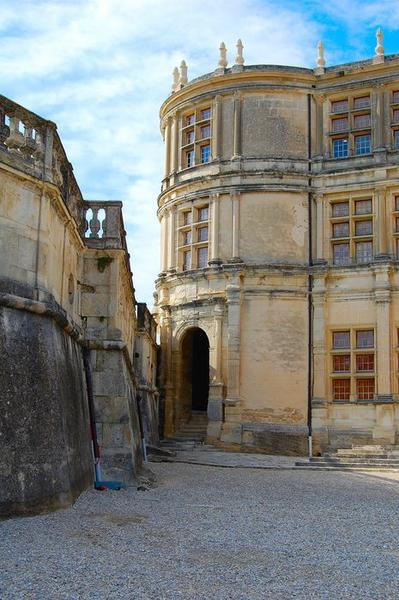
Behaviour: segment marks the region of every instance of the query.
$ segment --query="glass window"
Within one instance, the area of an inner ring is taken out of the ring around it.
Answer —
[[[198,241],[200,242],[207,241],[208,239],[208,227],[200,227],[198,230]]]
[[[358,236],[372,235],[373,231],[373,225],[372,220],[367,220],[365,221],[356,221],[355,224],[355,235]]]
[[[204,221],[208,220],[208,206],[207,206],[199,209],[199,213],[198,216],[199,217],[199,221]]]
[[[347,216],[349,215],[349,202],[345,201],[346,202],[338,202],[333,204],[332,207],[332,216],[334,217]]]
[[[395,222],[396,227],[395,230],[397,232],[399,232],[399,217],[396,217]]]
[[[331,109],[333,113],[348,111],[348,101],[349,100],[345,99],[344,100],[334,101],[331,104]]]
[[[356,115],[354,118],[354,128],[366,128],[370,127],[370,123],[371,123],[369,114],[364,114],[366,115]]]
[[[357,398],[360,400],[373,400],[374,396],[374,378],[368,378],[366,379],[357,379],[356,383],[357,393]]]
[[[345,243],[341,244],[333,244],[333,260],[334,264],[339,265],[347,265],[350,261],[349,243]]]
[[[195,157],[194,150],[190,150],[186,152],[186,166],[189,167],[193,166],[195,161],[194,158]]]
[[[399,103],[399,91],[394,91],[393,93],[393,97],[392,99],[393,103]]]
[[[348,118],[346,117],[342,117],[344,118],[334,119],[332,122],[332,131],[334,132],[343,131],[348,129]]]
[[[350,379],[333,379],[333,400],[337,401],[350,400]]]
[[[183,237],[183,243],[184,245],[191,244],[192,242],[192,232],[190,231],[186,231],[188,232],[184,232]]]
[[[183,214],[183,219],[184,225],[188,225],[192,223],[192,212],[190,211],[185,211]]]
[[[185,125],[187,126],[193,124],[195,121],[195,114],[190,114],[185,117]]]
[[[333,157],[336,158],[347,157],[348,155],[348,139],[346,138],[342,138],[334,140],[333,141]]]
[[[203,268],[207,267],[208,261],[208,249],[209,248],[205,247],[203,248],[199,248],[198,251],[198,266],[199,268]]]
[[[370,105],[370,96],[363,96],[354,99],[354,109],[366,107]]]
[[[203,125],[200,129],[201,135],[201,139],[202,139],[210,137],[210,126],[208,125],[204,126]]]
[[[333,356],[333,371],[338,373],[339,372],[350,372],[350,355],[335,355],[337,356]]]
[[[371,199],[369,200],[360,200],[355,202],[355,214],[359,215],[362,214],[370,214],[372,211],[372,201]]]
[[[333,238],[349,237],[349,222],[344,222],[342,223],[334,223],[333,226]]]
[[[359,372],[373,372],[374,370],[374,354],[360,354],[356,356],[356,371]]]
[[[356,348],[373,348],[374,346],[374,331],[372,330],[365,330],[361,331],[357,331],[356,334]]]
[[[333,348],[336,349],[343,349],[350,348],[350,331],[339,331],[337,332],[333,332]]]
[[[210,107],[209,107],[202,110],[201,111],[201,120],[210,119],[211,115],[211,111]]]
[[[201,146],[200,151],[200,157],[201,163],[208,163],[210,160],[210,145],[204,145],[206,146]]]
[[[395,109],[394,111],[393,109],[393,122],[397,123],[398,121],[399,123],[399,109]]]
[[[367,135],[355,136],[355,153],[356,155],[360,155],[367,154],[371,152],[371,137],[368,133]]]
[[[186,144],[190,144],[194,142],[194,130],[193,130],[186,133]]]
[[[399,196],[395,196],[395,210],[398,211],[399,211]]]
[[[395,149],[399,149],[399,131],[395,131],[394,134],[394,145]]]
[[[183,254],[183,270],[187,270],[191,269],[192,259],[192,255],[191,251],[185,251]]]
[[[355,245],[355,250],[356,262],[361,263],[370,262],[368,261],[372,260],[373,255],[372,242],[357,242]]]

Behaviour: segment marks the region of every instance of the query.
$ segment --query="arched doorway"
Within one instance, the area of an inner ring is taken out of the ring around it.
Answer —
[[[201,412],[206,415],[208,403],[209,387],[209,341],[205,332],[198,327],[189,329],[185,334],[181,344],[181,363],[180,400],[181,417],[185,420],[189,419],[191,414]]]

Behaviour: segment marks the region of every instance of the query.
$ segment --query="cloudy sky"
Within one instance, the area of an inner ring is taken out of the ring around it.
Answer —
[[[62,139],[84,197],[88,199],[122,199],[138,300],[152,303],[153,282],[159,270],[159,236],[156,207],[162,173],[163,151],[159,128],[158,109],[170,90],[172,68],[185,58],[189,67],[189,79],[213,70],[217,64],[219,42],[224,40],[233,60],[236,38],[242,37],[246,64],[264,63],[313,66],[317,41],[322,38],[326,47],[326,57],[329,65],[373,56],[376,26],[384,29],[386,53],[399,52],[399,0],[381,0],[374,2],[355,0],[320,1],[230,0],[39,0],[0,0],[0,92],[44,117],[56,122]]]

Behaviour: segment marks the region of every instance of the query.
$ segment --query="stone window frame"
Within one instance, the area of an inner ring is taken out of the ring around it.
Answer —
[[[336,403],[361,402],[369,402],[373,401],[376,391],[377,370],[376,357],[376,326],[371,324],[362,326],[332,327],[329,332],[329,398],[331,402]],[[335,382],[341,381],[349,381],[349,397],[344,399],[338,399],[334,398],[336,386]],[[334,347],[334,334],[349,332],[349,346],[345,347]],[[373,346],[362,347],[358,343],[358,333],[373,332]],[[340,371],[334,370],[334,361],[335,357],[349,357],[349,369]],[[372,394],[365,394],[373,397],[359,397],[360,388],[365,385],[366,380],[369,382],[372,389]],[[364,363],[367,356],[369,361],[372,356],[373,370],[364,370],[357,368],[362,358]]]
[[[397,87],[389,90],[390,96],[390,107],[391,133],[392,137],[391,142],[391,146],[393,150],[399,151],[399,87]]]
[[[212,138],[213,134],[212,125],[212,105],[209,101],[197,106],[189,108],[182,113],[180,121],[179,152],[180,150],[182,169],[190,168],[210,163],[212,159]],[[203,136],[204,129],[209,134],[207,137]],[[203,148],[210,148],[207,152],[202,151]],[[202,160],[206,154],[207,160]]]
[[[355,264],[362,264],[372,261],[375,253],[375,241],[376,219],[372,194],[367,194],[360,196],[354,196],[334,198],[329,201],[329,227],[330,249],[330,262],[337,266],[349,266]],[[345,246],[347,247],[348,260],[341,262],[334,262],[335,250],[335,246]],[[371,256],[365,260],[359,260],[361,244],[371,243]],[[371,222],[371,233],[357,235],[357,227],[359,222]],[[365,201],[371,202],[371,212],[359,212],[357,209],[357,203]],[[343,214],[334,214],[335,207],[341,204],[347,204],[348,208],[347,215]],[[340,230],[341,225],[341,231],[347,230],[349,235],[336,235]],[[343,226],[347,224],[346,228]]]
[[[207,268],[209,257],[210,210],[209,201],[200,200],[192,205],[179,207],[177,218],[178,259],[178,269],[183,272],[189,270]],[[204,260],[202,256],[205,248],[208,254],[207,258],[206,265],[200,267],[200,262]],[[206,240],[199,238],[204,236],[203,232],[207,227],[208,235]],[[187,244],[187,234],[191,234],[191,240]],[[203,212],[207,208],[206,219]]]
[[[353,93],[330,98],[329,101],[329,118],[330,157],[336,160],[368,155],[373,153],[373,122],[371,108],[371,90],[355,91]],[[370,145],[369,152],[362,152],[356,153],[356,138],[368,135],[370,136]],[[334,142],[347,140],[347,155],[340,152],[336,154],[335,146]],[[368,117],[368,124],[356,128],[356,120],[362,117]],[[335,124],[344,120],[345,118],[347,123],[347,128],[337,128]],[[334,104],[336,104],[338,110],[335,110]],[[366,97],[369,103],[365,102]],[[359,103],[361,99],[363,102]]]

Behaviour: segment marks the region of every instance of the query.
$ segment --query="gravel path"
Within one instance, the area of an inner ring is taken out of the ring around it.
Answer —
[[[321,472],[232,469],[183,464],[160,463],[151,466],[159,478],[159,487],[149,491],[89,492],[81,496],[74,508],[43,516],[0,522],[0,599],[160,599],[263,599],[320,598],[324,599],[353,598],[397,599],[399,595],[399,484],[396,479],[366,474]]]

